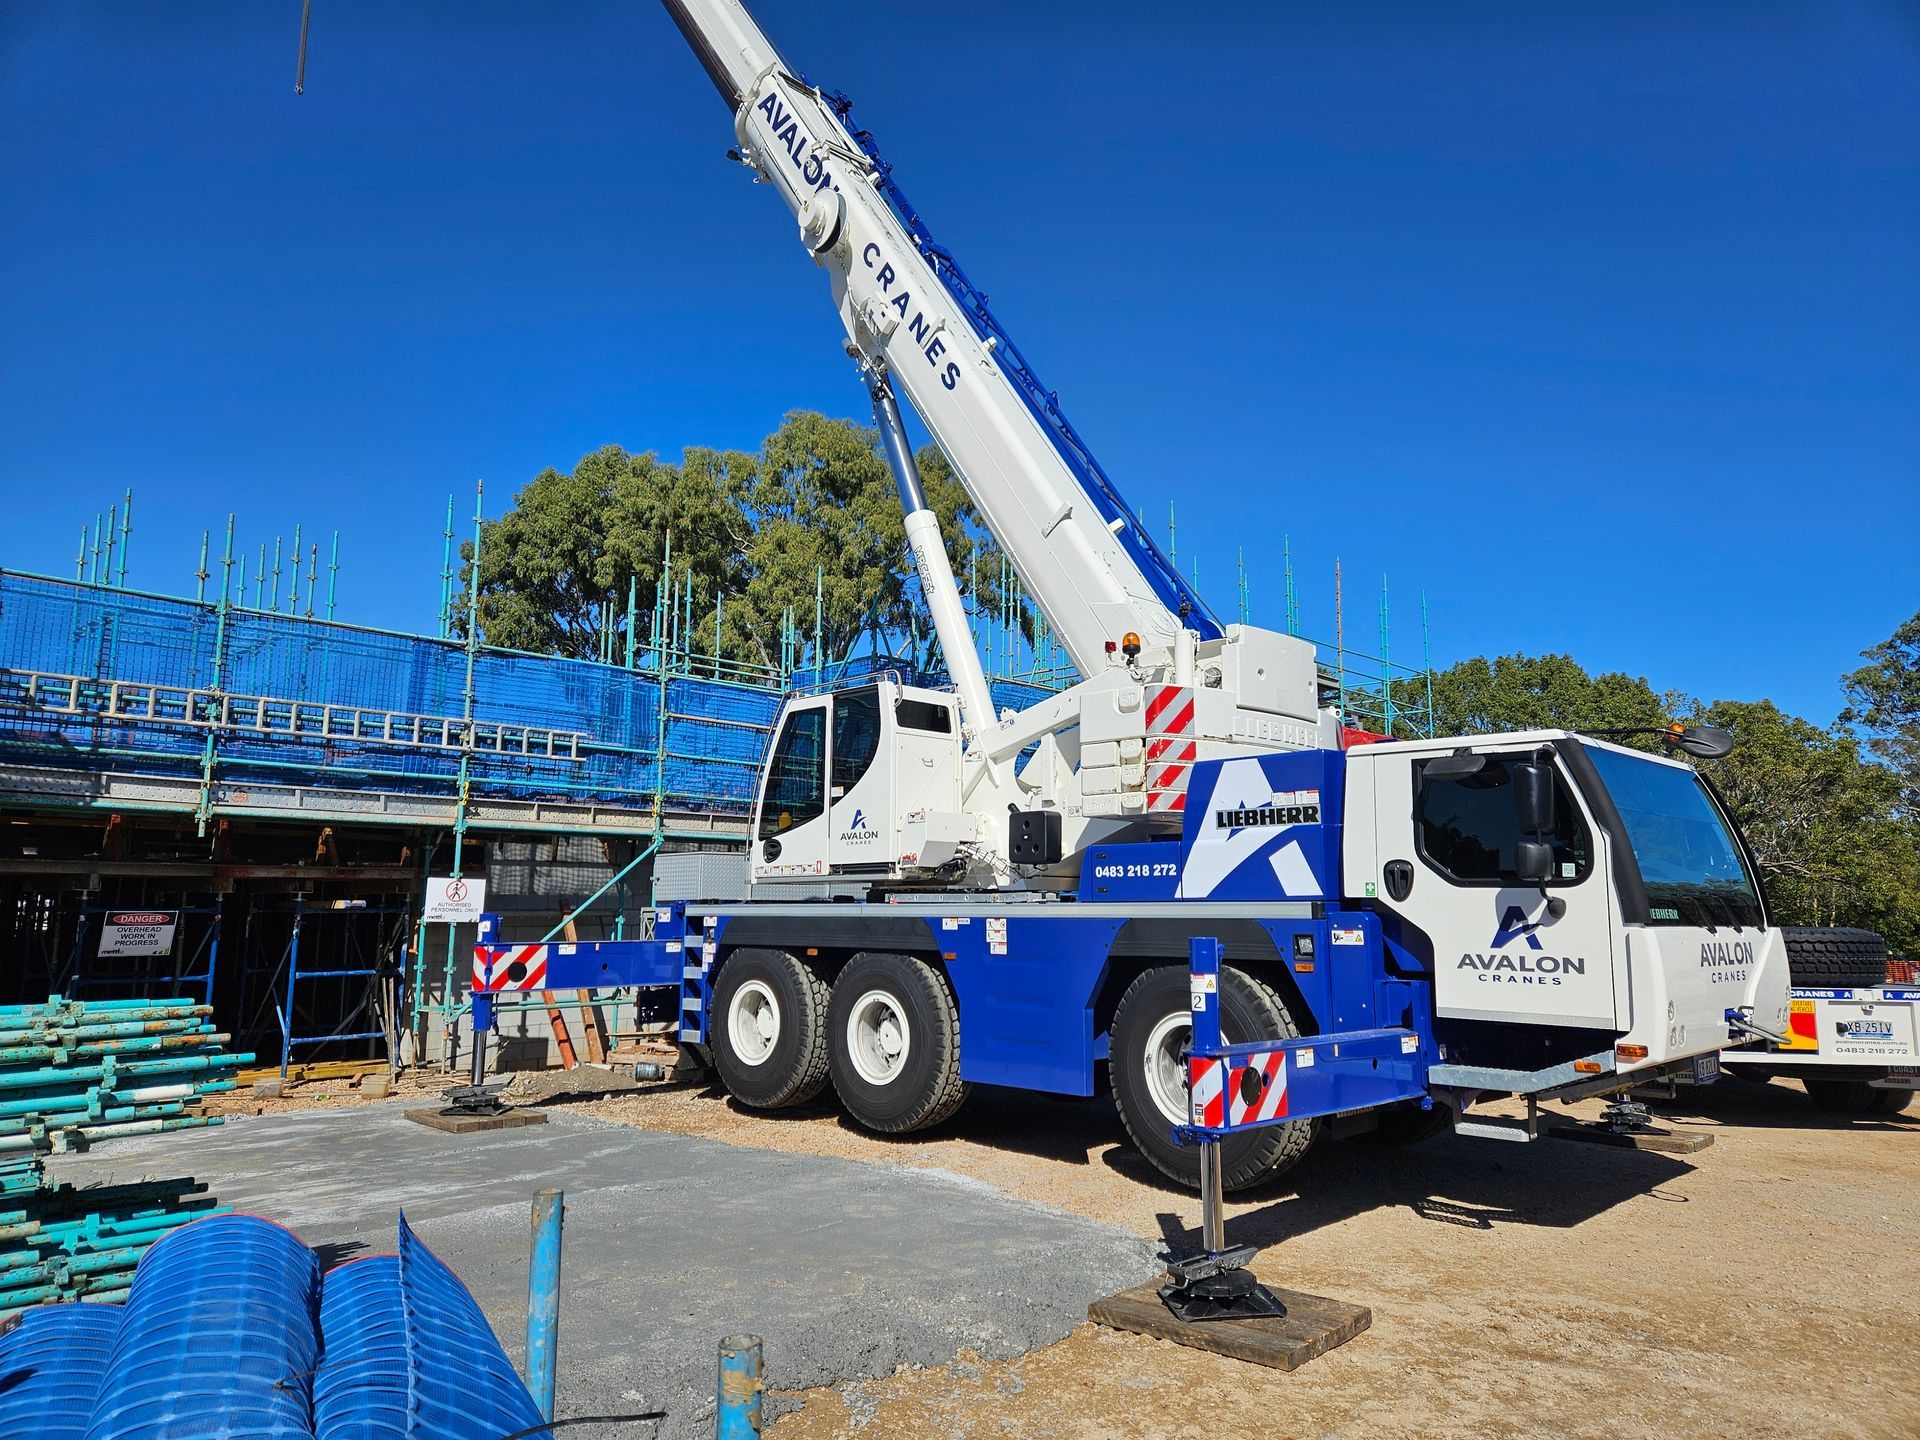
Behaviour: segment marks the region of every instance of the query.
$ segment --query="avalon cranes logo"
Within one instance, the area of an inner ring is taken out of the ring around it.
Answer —
[[[1559,956],[1546,953],[1537,932],[1542,922],[1528,920],[1521,906],[1511,905],[1503,913],[1486,952],[1469,952],[1462,955],[1455,968],[1475,972],[1474,978],[1481,983],[1560,986],[1567,975],[1585,975],[1587,962],[1583,957]],[[1517,954],[1509,951],[1523,941],[1526,948]]]
[[[861,807],[856,807],[848,828],[839,835],[839,840],[844,843],[861,843],[880,839],[879,831],[871,826]]]

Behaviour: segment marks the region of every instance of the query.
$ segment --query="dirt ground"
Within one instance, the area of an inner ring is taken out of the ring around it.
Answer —
[[[1372,1329],[1293,1374],[1281,1374],[1093,1325],[1009,1363],[985,1364],[965,1354],[949,1365],[800,1395],[801,1406],[769,1427],[774,1440],[838,1437],[1269,1437],[1802,1436],[1873,1440],[1920,1435],[1920,1268],[1911,1262],[1920,1228],[1920,1110],[1862,1121],[1820,1115],[1795,1086],[1726,1081],[1662,1112],[1663,1119],[1713,1134],[1714,1147],[1686,1158],[1546,1140],[1525,1146],[1444,1136],[1398,1152],[1324,1141],[1291,1176],[1230,1206],[1228,1238],[1266,1246],[1256,1269],[1271,1282],[1372,1307]],[[774,1119],[745,1114],[713,1091],[657,1088],[581,1102],[600,1118],[746,1145],[950,1170],[1014,1195],[1185,1244],[1196,1239],[1197,1201],[1161,1185],[1123,1144],[1110,1105],[983,1091],[934,1134],[890,1142],[855,1131],[827,1105]]]
[[[1797,1085],[1727,1081],[1659,1107],[1659,1122],[1713,1135],[1713,1147],[1685,1158],[1544,1139],[1529,1145],[1440,1137],[1400,1151],[1323,1141],[1291,1175],[1229,1204],[1228,1240],[1265,1247],[1255,1268],[1267,1282],[1371,1307],[1371,1329],[1290,1375],[1087,1324],[1061,1342],[997,1364],[964,1353],[950,1364],[788,1396],[794,1407],[768,1428],[772,1440],[1047,1437],[1051,1440],[1378,1437],[1830,1437],[1834,1440],[1920,1440],[1920,1100],[1900,1115],[1856,1119],[1814,1111]],[[889,1141],[854,1129],[829,1101],[771,1118],[742,1111],[715,1089],[647,1086],[586,1069],[519,1077],[513,1091],[522,1102],[572,1104],[603,1120],[741,1145],[937,1169],[1188,1249],[1197,1242],[1198,1199],[1168,1187],[1124,1144],[1110,1104],[978,1089],[958,1116],[930,1134]],[[314,1082],[266,1102],[240,1091],[222,1101],[229,1113],[359,1103],[357,1084]],[[449,1082],[432,1074],[403,1078],[394,1095],[435,1099]],[[1591,1119],[1598,1101],[1554,1113]]]

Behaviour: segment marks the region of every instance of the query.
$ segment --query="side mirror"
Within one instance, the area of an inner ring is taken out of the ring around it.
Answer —
[[[1676,733],[1670,742],[1686,754],[1703,759],[1720,759],[1731,753],[1735,746],[1734,734],[1725,728],[1713,726],[1688,726]]]
[[[1536,761],[1516,764],[1511,767],[1518,829],[1524,835],[1545,835],[1553,833],[1556,828],[1556,813],[1553,772],[1550,765]]]
[[[1515,846],[1515,862],[1517,877],[1520,882],[1528,884],[1543,884],[1552,877],[1554,853],[1550,844],[1534,840],[1520,840]]]

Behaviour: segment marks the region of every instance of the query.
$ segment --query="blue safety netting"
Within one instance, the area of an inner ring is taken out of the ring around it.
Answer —
[[[462,643],[233,606],[223,616],[215,605],[0,571],[0,756],[65,767],[195,776],[254,784],[337,785],[360,789],[451,794],[458,784],[459,747],[396,743],[352,729],[354,711],[459,722],[466,711],[468,652]],[[472,656],[473,718],[486,734],[510,730],[499,750],[478,744],[468,760],[472,796],[572,800],[675,811],[742,812],[751,807],[760,764],[784,694],[779,686],[647,668],[588,662],[481,647]],[[889,674],[910,684],[946,684],[897,658],[871,654],[795,675],[800,688],[840,687]],[[231,724],[213,731],[192,722],[217,693],[277,702],[275,728],[264,734]],[[150,720],[109,714],[115,685],[173,687]],[[998,679],[991,684],[996,707],[1022,709],[1051,693],[1043,686]],[[32,675],[80,677],[79,713],[60,713],[66,691],[28,688]],[[546,754],[547,732],[568,735],[563,758]],[[289,724],[286,704],[301,706],[297,724]]]
[[[464,644],[237,607],[222,616],[214,605],[39,577],[0,572],[0,753],[49,764],[163,773],[201,773],[209,730],[189,722],[188,699],[164,698],[158,719],[110,717],[110,685],[158,685],[310,705],[297,730],[259,734],[231,725],[216,732],[212,771],[217,779],[261,783],[335,783],[378,789],[448,793],[458,782],[460,750],[341,736],[350,716],[325,717],[321,706],[458,721],[465,712],[468,656]],[[483,727],[516,727],[498,752],[482,746],[468,759],[471,793],[525,799],[570,799],[672,809],[745,809],[781,696],[776,688],[482,648],[473,656],[473,717]],[[28,695],[27,674],[75,676],[88,682],[78,714],[60,714],[45,688]],[[560,759],[546,754],[548,732],[562,732]]]

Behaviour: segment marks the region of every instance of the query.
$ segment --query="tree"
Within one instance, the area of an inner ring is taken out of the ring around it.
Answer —
[[[1823,730],[1768,703],[1720,701],[1700,708],[1688,719],[1731,728],[1738,740],[1732,755],[1703,767],[1727,802],[1752,849],[1776,923],[1795,925],[1858,925],[1880,930],[1897,949],[1920,943],[1920,829],[1901,811],[1899,783],[1890,770],[1865,758],[1852,735]]]
[[[1904,808],[1910,813],[1920,813],[1920,612],[1897,628],[1888,640],[1862,653],[1869,664],[1847,675],[1842,682],[1849,704],[1840,721],[1867,736],[1870,749],[1896,773],[1902,788]]]
[[[1671,719],[1676,697],[1658,696],[1644,678],[1613,672],[1592,677],[1568,655],[1529,656],[1517,654],[1490,659],[1476,656],[1433,675],[1433,700],[1437,734],[1474,734],[1545,728],[1596,730],[1666,725]]]
[[[545,469],[516,495],[512,511],[482,527],[479,616],[488,644],[596,659],[611,614],[619,653],[631,594],[638,602],[634,623],[644,626],[656,602],[694,618],[681,642],[697,652],[776,669],[783,659],[783,625],[793,617],[810,660],[842,658],[866,636],[883,649],[930,629],[908,557],[897,490],[871,427],[797,410],[752,454],[689,446],[677,466],[611,445],[586,455],[567,473]],[[997,556],[943,454],[929,444],[917,457],[928,502],[941,517],[943,538],[965,592],[971,555]],[[998,587],[983,578],[976,604],[994,604]],[[816,580],[821,598],[821,635],[812,634]]]
[[[1765,701],[1704,703],[1654,691],[1646,680],[1617,673],[1591,676],[1569,656],[1510,656],[1464,660],[1432,678],[1438,733],[1490,733],[1537,728],[1591,731],[1664,726],[1676,718],[1728,727],[1737,739],[1731,756],[1699,766],[1720,791],[1749,842],[1776,923],[1792,925],[1860,925],[1880,930],[1896,948],[1920,945],[1920,832],[1909,788],[1903,804],[1900,775],[1864,755],[1858,739],[1844,730],[1826,731]],[[1865,657],[1876,663],[1847,678],[1861,724],[1901,742],[1901,697],[1909,696],[1920,621]],[[1626,742],[1660,750],[1649,737]]]

